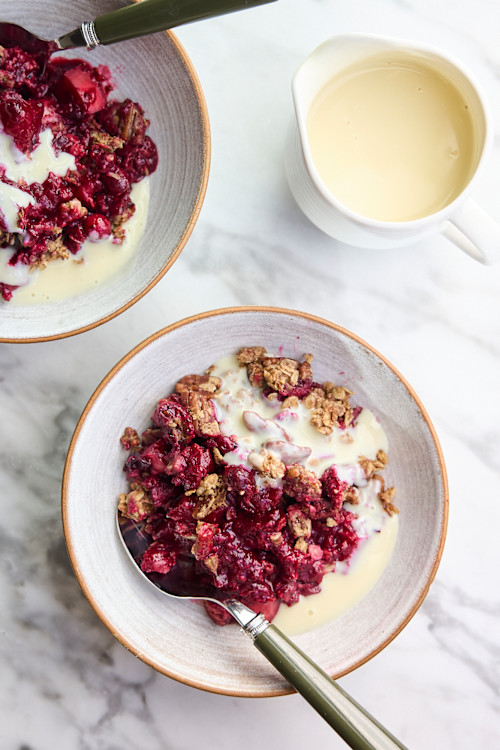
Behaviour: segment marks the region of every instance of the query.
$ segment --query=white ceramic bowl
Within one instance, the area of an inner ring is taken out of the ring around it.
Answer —
[[[0,341],[9,342],[39,341],[59,338],[87,330],[112,318],[126,309],[144,295],[170,268],[182,250],[196,222],[206,190],[210,159],[210,134],[208,116],[202,90],[192,64],[174,34],[165,32],[113,45],[99,47],[91,52],[81,49],[67,51],[67,56],[85,58],[94,65],[107,64],[117,81],[116,97],[123,99],[129,97],[141,104],[151,122],[148,132],[157,144],[159,155],[158,169],[151,177],[149,210],[147,224],[140,246],[132,261],[119,273],[93,290],[72,299],[33,306],[1,304],[0,327]],[[115,0],[103,0],[97,5],[89,0],[69,3],[62,0],[18,0],[14,3],[0,0],[0,19],[20,24],[43,38],[51,39],[78,26],[82,22],[117,8]]]
[[[233,353],[244,345],[259,345],[292,357],[312,352],[315,377],[320,380],[348,381],[357,401],[379,416],[389,439],[390,479],[397,487],[397,502],[400,509],[398,540],[391,561],[375,588],[356,606],[335,621],[296,638],[297,643],[331,675],[340,676],[365,662],[389,643],[406,624],[422,602],[439,564],[445,537],[448,503],[445,467],[435,432],[416,394],[390,363],[357,336],[327,321],[303,313],[270,308],[234,308],[205,313],[174,324],[147,339],[117,364],[96,390],[79,421],[68,453],[63,484],[63,521],[67,545],[75,573],[92,606],[111,632],[132,652],[164,674],[202,689],[240,696],[266,696],[287,693],[290,687],[235,626],[216,627],[197,604],[167,597],[146,581],[130,560],[118,536],[116,521],[117,497],[127,487],[122,468],[125,456],[118,440],[126,426],[146,428],[155,403],[169,393],[181,375],[202,372],[220,356]]]

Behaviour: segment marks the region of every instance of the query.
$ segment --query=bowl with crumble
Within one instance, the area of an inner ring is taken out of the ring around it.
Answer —
[[[165,32],[92,50],[76,49],[53,54],[45,65],[36,55],[15,46],[0,49],[0,340],[11,342],[43,341],[71,335],[99,325],[125,310],[150,290],[174,263],[188,239],[200,211],[207,185],[210,155],[210,135],[207,110],[197,75],[186,53],[173,33]],[[35,3],[21,0],[14,6],[0,0],[1,20],[17,23],[48,39],[96,15],[92,3],[80,3],[74,7],[59,0]],[[99,8],[100,14],[116,9],[116,4],[107,0]]]
[[[253,307],[215,310],[176,323],[148,338],[115,366],[96,391],[79,420],[67,457],[63,486],[63,521],[67,546],[76,575],[96,613],[125,646],[157,670],[184,683],[215,692],[243,696],[270,696],[289,692],[289,686],[243,635],[220,605],[168,598],[159,590],[163,582],[182,565],[202,585],[218,589],[219,598],[236,599],[271,621],[331,675],[338,677],[361,665],[390,643],[418,610],[438,569],[446,532],[448,502],[446,472],[436,433],[421,402],[409,384],[382,355],[352,333],[328,321],[294,310]],[[119,538],[140,527],[142,549],[134,564]]]

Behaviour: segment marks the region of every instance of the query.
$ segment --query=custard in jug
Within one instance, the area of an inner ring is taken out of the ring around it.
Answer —
[[[455,85],[422,56],[400,52],[369,57],[331,78],[314,100],[307,119],[307,132],[312,158],[318,174],[330,193],[349,209],[370,219],[394,222],[417,219],[436,212],[450,203],[459,195],[472,176],[476,162],[474,128],[468,102]]]

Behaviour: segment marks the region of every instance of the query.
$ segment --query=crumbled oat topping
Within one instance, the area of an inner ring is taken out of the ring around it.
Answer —
[[[40,270],[46,268],[49,263],[58,259],[65,259],[69,258],[69,253],[60,236],[53,240],[49,241],[47,245],[47,249],[31,266],[31,268]]]
[[[299,375],[300,379],[304,380],[312,380],[313,376],[313,371],[309,360],[305,358],[312,355],[305,355],[304,357],[305,361],[300,363],[299,364]]]
[[[307,553],[309,548],[309,544],[308,543],[304,537],[299,537],[296,541],[294,545],[294,549],[304,553]]]
[[[377,470],[383,470],[386,466],[388,462],[387,456],[383,450],[379,450],[375,459],[371,460],[363,456],[360,457],[359,462],[365,474],[366,480],[373,478]]]
[[[0,247],[11,246],[15,244],[16,238],[16,233],[10,233],[4,230],[0,230]],[[1,80],[0,83],[1,86]]]
[[[312,498],[321,496],[322,488],[320,479],[311,471],[299,464],[294,464],[286,469],[284,478],[287,492],[293,497],[297,497],[302,495],[306,495]]]
[[[218,554],[214,553],[205,558],[204,563],[207,568],[215,575],[217,572],[219,561]]]
[[[385,512],[390,516],[392,516],[399,513],[399,509],[392,502],[396,493],[396,488],[394,487],[385,488],[385,479],[379,474],[373,474],[372,479],[380,481],[381,488],[378,494],[378,498]]]
[[[320,387],[314,387],[306,397],[301,402],[309,409],[314,409],[320,406],[326,397],[325,391]]]
[[[130,485],[132,491],[120,494],[118,508],[122,515],[133,520],[138,521],[142,520],[152,511],[154,506],[149,496],[143,488],[135,482]]]
[[[192,419],[196,431],[204,436],[212,436],[220,434],[220,430],[219,425],[216,419],[213,405],[202,391],[186,390],[180,392],[181,404],[186,407]]]
[[[266,357],[262,362],[264,379],[268,386],[274,390],[279,391],[283,390],[288,386],[294,386],[298,383],[299,377],[299,363],[295,360],[287,358],[282,358]]]
[[[295,538],[303,537],[307,538],[311,535],[312,527],[312,523],[311,518],[307,516],[298,506],[290,506],[288,513],[288,523],[290,530]]]
[[[345,405],[341,402],[325,400],[312,411],[310,421],[313,426],[321,433],[326,435],[330,435],[335,427],[339,426],[339,418],[346,415],[346,410]]]
[[[222,477],[214,473],[208,475],[203,478],[195,492],[198,498],[196,505],[193,512],[193,517],[199,520],[203,519],[219,508],[226,507],[226,489]]]
[[[298,408],[299,404],[299,399],[295,396],[290,396],[288,397],[282,401],[282,409],[294,409]]]
[[[141,444],[141,439],[137,431],[130,427],[126,427],[119,441],[126,450],[130,450],[134,448],[138,448]]]
[[[399,513],[399,509],[394,505],[392,501],[396,493],[396,487],[391,487],[387,489],[380,491],[378,496],[381,503],[386,513],[391,516]]]
[[[285,473],[285,464],[275,455],[265,449],[261,449],[258,453],[254,451],[250,453],[248,459],[251,464],[258,472],[261,476],[268,476],[274,479],[278,479],[283,477]]]
[[[252,386],[257,387],[262,387],[264,384],[264,368],[260,362],[252,362],[247,365],[247,372],[248,378]]]
[[[215,394],[220,388],[222,382],[220,378],[209,374],[201,375],[193,374],[185,376],[178,381],[175,387],[176,392],[181,393],[187,391],[191,391]]]
[[[92,130],[90,134],[91,140],[99,145],[109,152],[113,152],[123,147],[124,143],[123,139],[116,136],[113,136],[103,131]]]
[[[326,435],[330,435],[335,427],[338,427],[342,418],[343,427],[347,427],[353,422],[353,410],[348,402],[353,392],[344,387],[336,386],[330,382],[325,382],[321,388],[314,388],[304,400],[305,406],[311,410],[311,415],[310,422],[319,432]]]
[[[344,501],[353,505],[359,504],[359,496],[358,489],[354,486],[350,486],[344,490],[344,494],[343,492]]]
[[[240,365],[241,366],[252,363],[258,362],[263,359],[266,355],[266,349],[260,345],[255,347],[244,347],[240,349],[237,355],[237,360]]]

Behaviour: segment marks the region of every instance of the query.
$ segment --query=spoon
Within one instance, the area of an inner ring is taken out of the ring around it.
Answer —
[[[220,605],[233,617],[257,648],[345,741],[353,750],[406,750],[405,746],[401,743],[354,700],[332,679],[277,628],[271,624],[262,614],[258,614],[235,598],[224,598],[224,592],[201,582],[194,569],[193,557],[180,558],[168,574],[145,574],[140,568],[140,561],[144,552],[153,539],[144,531],[143,523],[124,518],[117,512],[117,521],[119,536],[134,566],[147,581],[155,586],[168,596],[214,602]]]
[[[79,47],[86,47],[92,49],[102,44],[106,45],[169,29],[182,24],[267,3],[275,0],[181,0],[142,0],[142,1],[99,16],[95,20],[82,23],[78,28],[51,41],[44,40],[16,24],[4,22],[0,23],[0,45],[8,48],[18,46],[35,57],[44,69],[50,55],[57,51]]]

